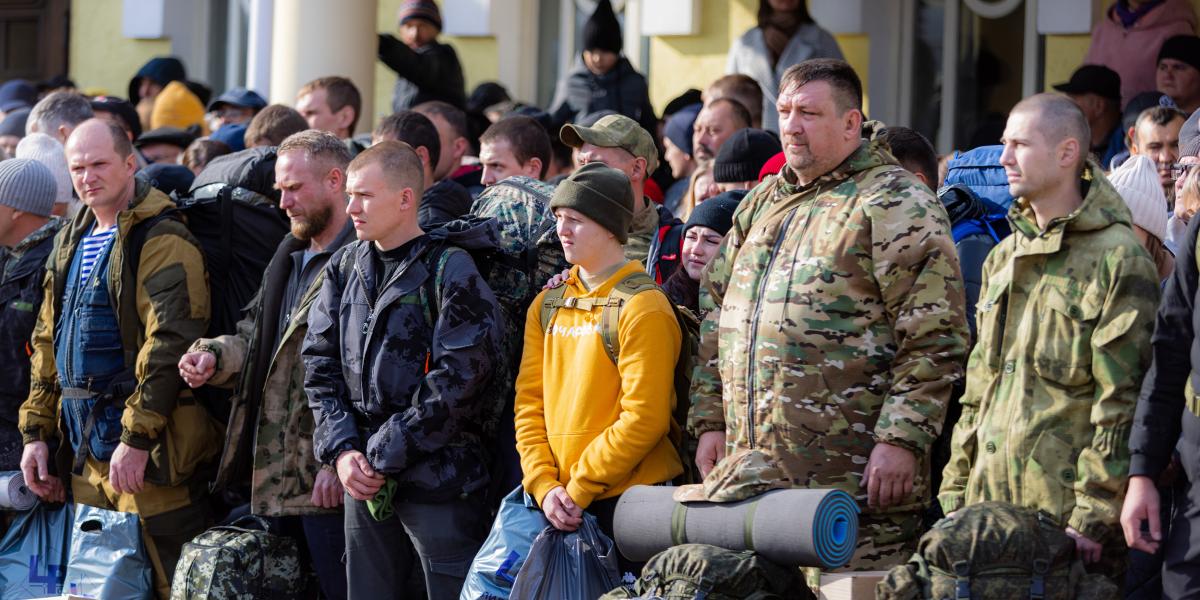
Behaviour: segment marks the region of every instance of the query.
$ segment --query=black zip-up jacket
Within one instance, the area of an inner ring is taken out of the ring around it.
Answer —
[[[0,379],[0,426],[16,428],[18,409],[28,396],[30,385],[30,351],[29,342],[40,311],[44,295],[42,284],[47,258],[52,251],[55,234],[62,228],[64,221],[54,217],[14,247],[2,263],[0,270],[0,364],[5,365],[5,376]]]
[[[409,501],[436,502],[483,490],[488,484],[487,451],[482,445],[480,420],[487,401],[481,396],[493,373],[493,361],[498,352],[502,322],[496,300],[468,254],[460,249],[483,250],[497,247],[494,220],[468,222],[459,221],[416,239],[389,280],[377,285],[378,267],[371,242],[353,242],[333,255],[326,267],[322,287],[309,316],[309,329],[301,352],[306,368],[305,389],[315,416],[314,451],[319,461],[331,465],[342,451],[353,449],[363,451],[373,468],[397,481],[399,497]]]
[[[1152,363],[1144,379],[1137,405],[1129,443],[1131,452],[1130,475],[1143,475],[1155,479],[1170,463],[1173,450],[1178,450],[1183,467],[1189,481],[1196,482],[1200,476],[1200,341],[1195,334],[1200,328],[1200,314],[1197,310],[1199,286],[1196,249],[1200,219],[1192,219],[1175,264],[1175,270],[1168,279],[1158,312],[1152,343]]]

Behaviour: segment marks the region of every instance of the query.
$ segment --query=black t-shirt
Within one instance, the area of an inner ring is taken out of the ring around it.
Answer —
[[[376,273],[375,285],[378,293],[382,294],[384,287],[407,257],[415,245],[426,236],[421,235],[391,250],[382,251],[372,243],[372,255],[375,261]]]

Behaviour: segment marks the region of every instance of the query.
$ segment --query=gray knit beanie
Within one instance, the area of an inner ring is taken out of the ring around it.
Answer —
[[[0,161],[0,204],[21,211],[45,217],[51,216],[57,191],[57,184],[50,170],[44,165],[36,160],[16,158]]]
[[[615,238],[623,245],[628,241],[628,232],[633,218],[634,202],[629,181],[624,172],[607,166],[599,162],[591,162],[577,169],[556,187],[550,203],[550,209],[571,208],[583,214],[614,234]]]

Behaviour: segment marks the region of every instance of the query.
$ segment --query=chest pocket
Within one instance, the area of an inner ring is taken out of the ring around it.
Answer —
[[[1010,279],[1005,271],[990,278],[986,297],[980,298],[976,310],[977,339],[974,352],[979,354],[983,363],[991,372],[999,371],[1001,361]]]
[[[1072,292],[1053,285],[1042,286],[1037,305],[1036,338],[1031,340],[1034,371],[1042,378],[1066,387],[1075,387],[1085,385],[1091,380],[1091,339],[1101,307],[1099,301],[1094,299],[1086,292]]]

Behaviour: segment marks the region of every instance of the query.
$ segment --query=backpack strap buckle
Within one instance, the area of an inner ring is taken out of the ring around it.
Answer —
[[[970,563],[966,561],[961,561],[953,564],[955,579],[956,600],[971,600],[970,577]]]
[[[1045,575],[1049,569],[1049,564],[1047,560],[1043,559],[1035,559],[1033,562],[1033,573],[1031,578],[1030,593],[1030,600],[1043,600],[1045,597]]]
[[[578,297],[566,297],[562,299],[562,306],[566,308],[573,309],[577,307],[578,301]]]

